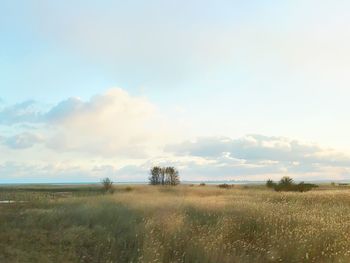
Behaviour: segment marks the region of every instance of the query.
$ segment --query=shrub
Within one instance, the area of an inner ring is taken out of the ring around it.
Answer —
[[[284,176],[284,178],[283,176],[279,182],[279,186],[280,185],[287,188],[293,185],[294,183],[293,179],[287,176]]]
[[[319,186],[315,184],[300,182],[302,183],[300,183],[297,185],[295,185],[295,189],[300,192],[304,192],[309,191],[313,188],[317,188]]]
[[[106,191],[104,192],[111,192],[112,194],[113,190],[113,183],[111,179],[107,177],[101,180],[103,181],[101,182],[104,190]]]
[[[282,177],[278,184],[272,182],[272,180],[268,180],[265,184],[269,187],[273,187],[275,191],[291,191],[304,192],[309,191],[314,188],[318,186],[314,184],[306,183],[302,182],[298,184],[295,184],[292,178],[288,177]]]
[[[225,183],[223,184],[219,184],[218,187],[221,188],[225,189],[229,189],[233,187],[233,185],[230,185]]]
[[[266,183],[266,186],[269,188],[275,188],[273,187],[277,184],[274,182],[272,181],[274,180],[268,179]]]
[[[129,192],[133,190],[133,188],[129,186],[127,186],[126,188],[125,186],[125,191]]]
[[[199,186],[203,186],[202,187],[207,185],[204,183],[200,183]]]

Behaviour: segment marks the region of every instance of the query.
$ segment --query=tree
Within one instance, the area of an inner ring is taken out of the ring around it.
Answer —
[[[164,167],[162,168],[161,169],[161,185],[165,185],[165,178],[166,168]]]
[[[179,177],[179,173],[176,168],[172,167],[166,167],[165,170],[165,176],[166,174],[165,183],[168,185],[178,185],[180,182]]]
[[[151,185],[157,185],[161,184],[161,180],[162,168],[157,166],[151,168],[150,173],[149,181]]]
[[[173,167],[162,167],[156,166],[151,168],[150,173],[149,181],[151,185],[176,185],[180,183],[179,177],[179,173],[177,169]]]
[[[113,184],[112,180],[109,178],[107,177],[103,179],[102,180],[101,182],[103,186],[103,189],[107,192],[112,192],[113,188],[112,186]]]

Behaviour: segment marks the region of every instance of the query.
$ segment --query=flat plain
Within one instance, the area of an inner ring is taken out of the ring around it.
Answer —
[[[216,186],[182,185],[173,187],[131,185],[129,186],[115,186],[113,194],[103,192],[100,186],[9,186],[0,188],[0,201],[12,201],[0,203],[0,262],[160,262],[321,262],[350,262],[350,187],[322,185],[318,189],[303,193],[289,192],[276,192],[263,186],[235,186],[229,189],[221,189]]]

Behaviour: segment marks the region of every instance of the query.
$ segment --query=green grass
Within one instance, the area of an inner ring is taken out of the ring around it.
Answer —
[[[220,189],[214,186],[192,186],[164,187],[148,186],[116,187],[114,194],[102,194],[100,187],[58,187],[35,186],[37,187],[0,187],[0,200],[10,200],[25,201],[11,204],[0,204],[0,262],[170,262],[350,262],[350,188],[323,186],[318,189],[305,193],[281,193],[261,187],[236,187],[229,189]]]

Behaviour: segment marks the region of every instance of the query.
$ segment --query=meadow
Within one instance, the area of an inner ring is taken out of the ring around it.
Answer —
[[[103,192],[99,186],[55,186],[0,187],[0,200],[11,200],[16,202],[0,204],[0,262],[167,262],[187,262],[191,263],[222,262],[350,262],[350,188],[346,187],[325,185],[309,192],[276,192],[263,186],[237,186],[227,189],[222,189],[215,186],[183,185],[175,186],[115,186],[113,194]]]

